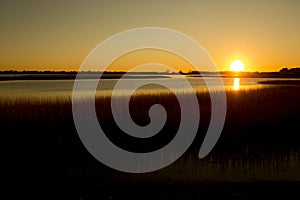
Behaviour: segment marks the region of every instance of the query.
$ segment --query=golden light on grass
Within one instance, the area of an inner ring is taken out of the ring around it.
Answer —
[[[230,71],[235,72],[240,72],[244,71],[245,67],[244,63],[240,60],[233,60],[235,61],[231,62],[230,67]]]

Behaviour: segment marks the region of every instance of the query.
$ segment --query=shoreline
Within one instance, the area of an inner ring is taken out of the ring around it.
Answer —
[[[23,80],[75,80],[77,74],[15,74],[15,77],[13,74],[10,76],[1,76],[1,73],[0,75],[0,81],[4,81]],[[130,75],[122,78],[128,79],[132,79],[149,78],[170,78],[170,77],[163,75]],[[124,74],[102,74],[101,79],[120,79],[123,75]],[[98,79],[98,75],[96,74],[86,74],[80,79]]]
[[[44,73],[34,74],[19,73],[15,74],[6,74],[0,73],[0,81],[4,81],[27,80],[75,80],[77,75],[76,73],[52,73],[48,74]],[[172,78],[175,74],[130,74],[123,77],[124,73],[105,73],[101,75],[101,79],[120,79],[121,77],[127,79],[139,79],[160,78]],[[216,77],[223,78],[268,78],[273,79],[280,78],[291,79],[300,78],[300,76],[282,76],[278,75],[274,76],[266,75],[220,75],[222,76],[214,75],[182,75],[188,78]],[[266,81],[261,81],[257,83],[264,84],[283,84],[296,85],[300,85],[300,80],[270,80]],[[81,76],[81,79],[97,79],[99,78],[97,73],[86,73]]]

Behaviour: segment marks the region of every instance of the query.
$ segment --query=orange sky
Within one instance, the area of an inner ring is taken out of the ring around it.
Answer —
[[[220,0],[200,0],[190,1],[168,0],[139,1],[79,0],[56,1],[50,0],[3,0],[0,4],[0,24],[1,28],[0,47],[0,70],[78,70],[84,59],[93,48],[102,41],[112,35],[132,28],[152,26],[174,29],[192,37],[204,47],[216,64],[219,70],[224,71],[229,69],[229,63],[237,57],[245,62],[246,71],[277,71],[283,67],[295,67],[300,66],[300,56],[299,52],[300,42],[300,1],[296,0],[249,1],[231,0],[226,1]],[[162,52],[145,51],[126,55],[115,62],[116,66],[111,66],[111,70],[122,70],[139,63],[148,62],[161,62],[185,70],[191,69],[186,62],[180,59]]]

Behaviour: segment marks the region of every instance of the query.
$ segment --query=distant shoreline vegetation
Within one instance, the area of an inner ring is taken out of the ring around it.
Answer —
[[[71,79],[71,80],[75,79],[78,72],[74,71],[0,71],[0,81],[19,80],[67,80]],[[166,75],[173,75],[177,73],[152,72],[128,72],[130,73],[122,72],[101,72],[103,73],[101,77],[103,79],[119,79],[126,73],[128,76],[122,78],[134,79],[141,78],[170,78]],[[80,72],[81,74],[81,78],[86,79],[93,79],[98,78],[100,72],[94,72],[88,71],[86,72]]]
[[[181,72],[183,71],[175,72],[154,72],[136,72],[114,71],[103,71],[105,72],[97,71],[52,71],[48,70],[44,71],[30,71],[22,70],[24,71],[8,70],[0,71],[0,81],[9,80],[47,80],[70,79],[75,79],[78,73],[84,74],[83,78],[98,78],[99,73],[103,73],[101,78],[106,79],[119,79],[125,74],[130,75],[126,78],[171,78],[168,76],[175,75],[184,75],[190,77],[221,76],[221,77],[260,78],[300,78],[300,68],[293,68],[289,69],[287,68],[283,68],[277,72],[240,72],[238,73],[229,71],[213,72],[202,71],[202,72],[197,71]]]

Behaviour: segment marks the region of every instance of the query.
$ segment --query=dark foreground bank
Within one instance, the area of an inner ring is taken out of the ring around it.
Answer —
[[[247,199],[251,200],[256,199],[280,199],[284,200],[289,199],[297,199],[299,195],[300,182],[263,182],[241,183],[234,183],[231,182],[227,183],[194,184],[141,184],[123,184],[103,185],[99,184],[73,185],[66,185],[60,184],[53,187],[50,185],[45,185],[36,187],[24,187],[16,192],[17,189],[10,192],[6,192],[5,196],[1,195],[7,199],[22,199],[30,197],[30,199],[71,199],[94,200],[127,199],[138,200],[143,199],[147,200],[160,199],[181,199],[185,200],[204,199]]]

